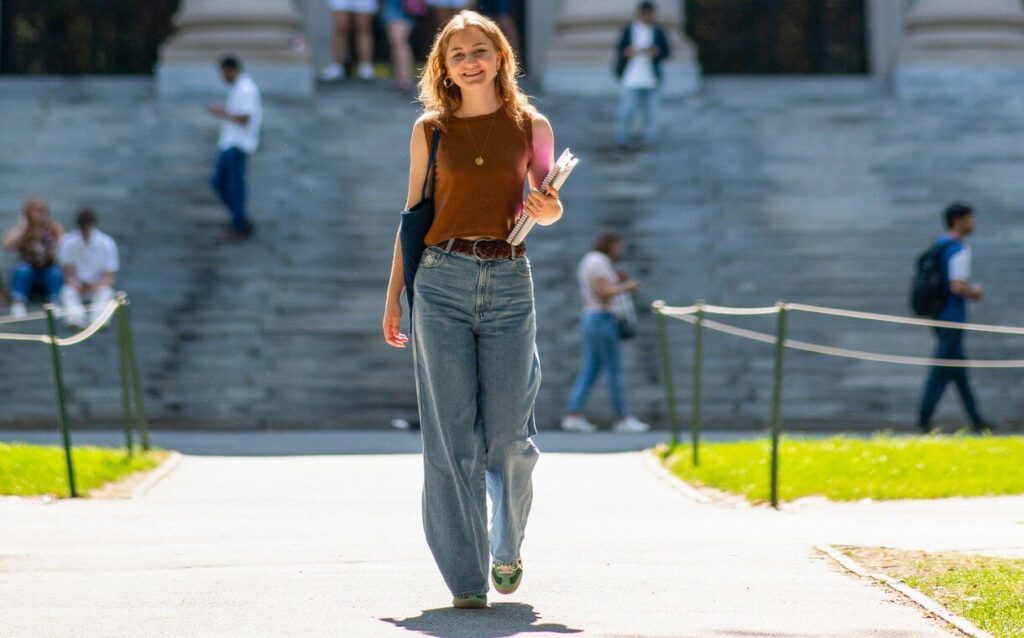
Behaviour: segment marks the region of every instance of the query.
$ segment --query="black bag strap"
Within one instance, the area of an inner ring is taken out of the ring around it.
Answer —
[[[428,165],[421,192],[421,201],[427,200],[428,195],[428,187],[432,186],[436,172],[436,158],[441,137],[441,133],[440,129],[435,128],[433,133],[429,158]],[[433,196],[433,189],[430,188],[430,195]]]

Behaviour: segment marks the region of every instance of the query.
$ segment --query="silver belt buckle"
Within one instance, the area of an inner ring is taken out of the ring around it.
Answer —
[[[484,238],[479,238],[473,241],[472,248],[473,256],[480,262],[484,261],[484,259],[480,258],[477,253],[477,245],[480,241],[484,241]]]

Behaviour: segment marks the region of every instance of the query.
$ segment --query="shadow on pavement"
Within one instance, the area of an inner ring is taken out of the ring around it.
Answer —
[[[540,623],[540,614],[530,605],[519,603],[497,603],[484,610],[458,610],[451,607],[425,610],[418,616],[404,619],[386,618],[380,619],[397,627],[428,636],[443,638],[502,638],[531,633],[577,634],[584,631],[556,623]]]

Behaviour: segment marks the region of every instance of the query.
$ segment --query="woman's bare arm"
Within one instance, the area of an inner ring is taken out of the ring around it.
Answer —
[[[561,217],[563,211],[558,192],[551,188],[546,196],[537,191],[554,162],[554,134],[548,119],[539,113],[533,119],[532,124],[533,152],[528,172],[531,192],[526,204],[526,211],[537,220],[538,224],[546,226],[557,222]]]
[[[401,296],[404,290],[404,264],[401,250],[399,233],[396,234],[393,252],[393,258],[387,291],[383,327],[385,342],[395,347],[404,348],[408,338],[400,332],[401,311]],[[408,188],[405,208],[407,210],[419,203],[421,189],[426,175],[428,159],[428,150],[423,128],[423,116],[413,126],[410,144],[410,163]]]

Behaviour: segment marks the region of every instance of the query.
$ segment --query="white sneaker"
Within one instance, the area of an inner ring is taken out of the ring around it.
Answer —
[[[20,301],[16,301],[11,304],[10,309],[10,315],[15,318],[24,317],[27,313],[27,309],[25,303]]]
[[[370,64],[360,64],[358,68],[358,77],[363,80],[369,80],[374,79],[375,75],[374,67]]]
[[[614,424],[613,429],[615,432],[630,433],[637,433],[646,432],[650,430],[649,424],[643,422],[630,415],[630,416],[625,417]]]
[[[345,78],[345,71],[344,67],[337,63],[333,63],[322,70],[320,74],[320,79],[324,81],[333,81]]]
[[[597,426],[590,422],[584,416],[571,415],[567,415],[562,418],[560,427],[564,431],[570,432],[591,433],[597,430]]]

